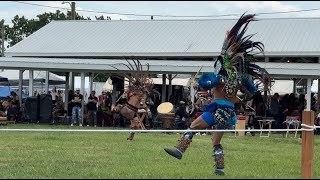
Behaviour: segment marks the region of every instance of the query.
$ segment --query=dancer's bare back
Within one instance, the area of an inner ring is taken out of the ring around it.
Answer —
[[[230,99],[227,99],[226,96],[227,94],[225,88],[224,90],[224,86],[225,84],[220,83],[215,86],[214,100],[219,99],[224,99],[229,101],[233,103],[236,103],[238,101],[237,96],[238,89],[234,94],[233,93]]]

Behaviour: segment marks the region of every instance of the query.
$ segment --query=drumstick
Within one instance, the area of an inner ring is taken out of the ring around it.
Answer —
[[[246,104],[246,106],[250,108],[251,110],[255,111],[255,109],[250,106]],[[239,96],[236,96],[241,102],[242,100]]]

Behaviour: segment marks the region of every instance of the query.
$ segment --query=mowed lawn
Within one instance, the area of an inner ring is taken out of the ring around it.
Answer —
[[[270,138],[256,136],[234,137],[234,133],[226,133],[222,143],[224,148],[225,156],[225,169],[226,175],[222,177],[213,175],[213,164],[211,136],[195,136],[193,142],[180,161],[166,154],[163,148],[176,145],[179,136],[175,133],[170,134],[160,133],[137,133],[133,142],[126,141],[128,133],[124,132],[115,133],[105,132],[16,132],[0,131],[0,178],[59,178],[68,179],[72,178],[99,179],[126,179],[133,178],[137,179],[160,178],[166,179],[199,178],[211,179],[220,178],[260,178],[264,179],[277,178],[300,178],[301,160],[301,141],[297,138],[283,138],[281,134],[272,134]],[[31,125],[18,124],[14,125],[0,126],[0,128],[66,128],[79,129],[80,127],[41,125],[36,124]],[[320,178],[320,172],[315,170],[320,166],[320,155],[319,148],[320,136],[315,136],[314,163],[314,178]],[[81,127],[81,129],[107,129],[105,128]]]

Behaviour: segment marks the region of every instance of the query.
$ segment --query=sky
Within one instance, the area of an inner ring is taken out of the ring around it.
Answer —
[[[76,1],[76,12],[85,17],[91,17],[91,19],[96,19],[93,17],[102,15],[106,16],[110,16],[112,20],[150,20],[151,16],[149,15],[154,15],[154,20],[167,19],[192,19],[192,17],[171,17],[158,16],[156,15],[177,16],[213,16],[231,14],[241,14],[245,12],[252,13],[264,13],[290,11],[295,11],[320,8],[320,2],[314,1]],[[34,5],[24,4],[22,3],[31,3],[41,5],[63,8],[71,8],[69,3],[62,4],[63,1],[0,1],[0,19],[4,19],[6,24],[12,25],[11,21],[15,15],[24,16],[28,19],[36,19],[36,15],[46,12],[55,12],[58,8],[43,7]],[[258,18],[276,18],[299,17],[320,17],[320,10],[316,10],[314,11],[279,14],[268,14],[256,16]],[[224,16],[222,17],[209,17],[212,18],[237,18],[240,16]],[[129,15],[127,14],[146,15],[144,16],[137,16]],[[97,12],[84,12],[83,10],[95,11]],[[67,12],[67,9],[60,9],[60,11]],[[205,19],[198,17],[193,17],[199,19]]]

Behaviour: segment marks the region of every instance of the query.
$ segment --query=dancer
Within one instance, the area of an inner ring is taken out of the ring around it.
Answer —
[[[264,45],[260,42],[254,42],[249,39],[254,35],[244,36],[250,21],[255,21],[254,15],[249,14],[247,15],[243,14],[230,31],[227,31],[226,37],[223,44],[221,54],[214,63],[214,73],[206,73],[201,75],[199,79],[199,87],[208,90],[215,88],[214,101],[203,108],[205,112],[194,121],[192,122],[191,126],[182,136],[178,144],[175,148],[165,148],[166,152],[177,159],[181,159],[183,154],[189,146],[192,141],[194,133],[189,131],[188,130],[199,129],[204,129],[210,126],[215,126],[215,128],[221,130],[234,128],[237,118],[234,108],[234,104],[237,100],[237,94],[238,90],[245,94],[245,101],[249,100],[253,95],[256,92],[263,87],[263,90],[269,91],[270,85],[270,79],[266,70],[252,63],[255,59],[252,51],[257,50],[263,54]],[[212,137],[213,149],[213,153],[215,165],[215,175],[224,175],[224,155],[223,148],[221,144],[221,140],[224,133],[222,132],[214,132]],[[240,28],[244,25],[243,29],[240,32]]]
[[[140,124],[141,126],[140,120],[137,116],[138,108],[140,106],[140,102],[141,102],[146,99],[149,92],[150,91],[156,91],[151,88],[153,88],[153,84],[152,80],[149,76],[149,64],[145,64],[147,65],[147,69],[145,70],[144,71],[142,65],[139,60],[132,59],[134,65],[132,64],[127,60],[125,61],[127,61],[129,65],[122,63],[122,65],[124,65],[129,69],[130,73],[128,74],[119,74],[119,76],[122,76],[126,78],[129,83],[128,89],[123,93],[120,98],[124,98],[127,99],[127,103],[120,109],[120,113],[126,120],[130,120],[131,123],[130,128],[133,129],[137,129],[141,128]],[[132,141],[135,133],[131,131],[127,140]],[[118,69],[114,67],[115,69],[120,70]]]

